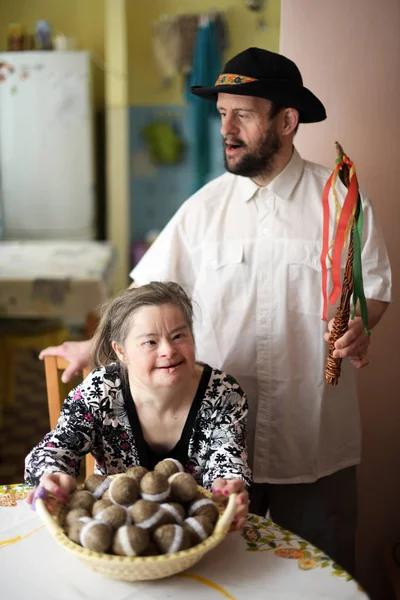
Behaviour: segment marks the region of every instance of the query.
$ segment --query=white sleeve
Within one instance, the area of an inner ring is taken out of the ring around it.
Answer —
[[[392,281],[390,264],[383,235],[378,222],[372,205],[369,199],[363,195],[363,211],[364,215],[363,234],[362,263],[364,289],[366,298],[376,300],[391,302]]]
[[[185,210],[185,203],[178,211],[162,231],[133,270],[131,271],[130,276],[138,285],[143,285],[153,281],[173,281],[182,285],[187,293],[191,295],[195,279],[194,269],[192,264],[190,247],[183,228],[183,217]]]

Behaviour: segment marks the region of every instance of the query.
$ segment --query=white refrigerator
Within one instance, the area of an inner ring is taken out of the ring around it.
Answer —
[[[84,240],[93,238],[95,234],[93,119],[90,73],[90,53],[83,51],[64,52],[54,51],[0,53],[0,206],[2,221],[3,239],[71,239]]]

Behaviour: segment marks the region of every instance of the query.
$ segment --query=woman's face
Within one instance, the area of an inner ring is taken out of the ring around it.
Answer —
[[[143,307],[135,312],[132,318],[130,327],[123,348],[113,341],[113,347],[120,359],[128,369],[130,383],[154,389],[173,386],[185,382],[192,377],[195,371],[195,354],[194,341],[189,327],[180,308],[171,304],[165,304],[160,306]]]

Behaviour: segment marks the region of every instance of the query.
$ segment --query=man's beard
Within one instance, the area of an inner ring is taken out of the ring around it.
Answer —
[[[274,123],[272,123],[266,133],[263,139],[258,142],[254,149],[249,149],[240,139],[229,137],[229,143],[239,145],[246,148],[246,151],[240,160],[235,163],[230,165],[224,148],[224,161],[226,170],[234,174],[252,178],[259,176],[272,174],[274,167],[274,158],[281,148],[281,144],[280,139],[275,130]]]

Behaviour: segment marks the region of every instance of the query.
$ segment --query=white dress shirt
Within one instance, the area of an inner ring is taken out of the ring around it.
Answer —
[[[325,383],[324,371],[328,347],[323,337],[328,325],[322,319],[322,297],[320,256],[322,245],[322,191],[332,170],[306,161],[294,150],[291,160],[284,170],[266,187],[260,188],[250,179],[227,173],[209,183],[183,204],[130,275],[140,285],[156,280],[172,280],[181,283],[194,302],[196,318],[196,346],[198,359],[233,375],[247,394],[249,402],[248,443],[255,482],[288,483],[312,482],[323,476],[358,463],[360,459],[360,424],[354,367],[344,359],[338,387],[332,388]],[[384,241],[368,198],[363,195],[364,225],[362,259],[366,298],[391,301],[391,272]],[[338,182],[339,201],[343,203],[345,188]],[[330,306],[327,318],[334,317],[335,307]],[[335,222],[332,197],[332,215],[331,230]],[[345,249],[341,263],[344,268],[347,254]]]

